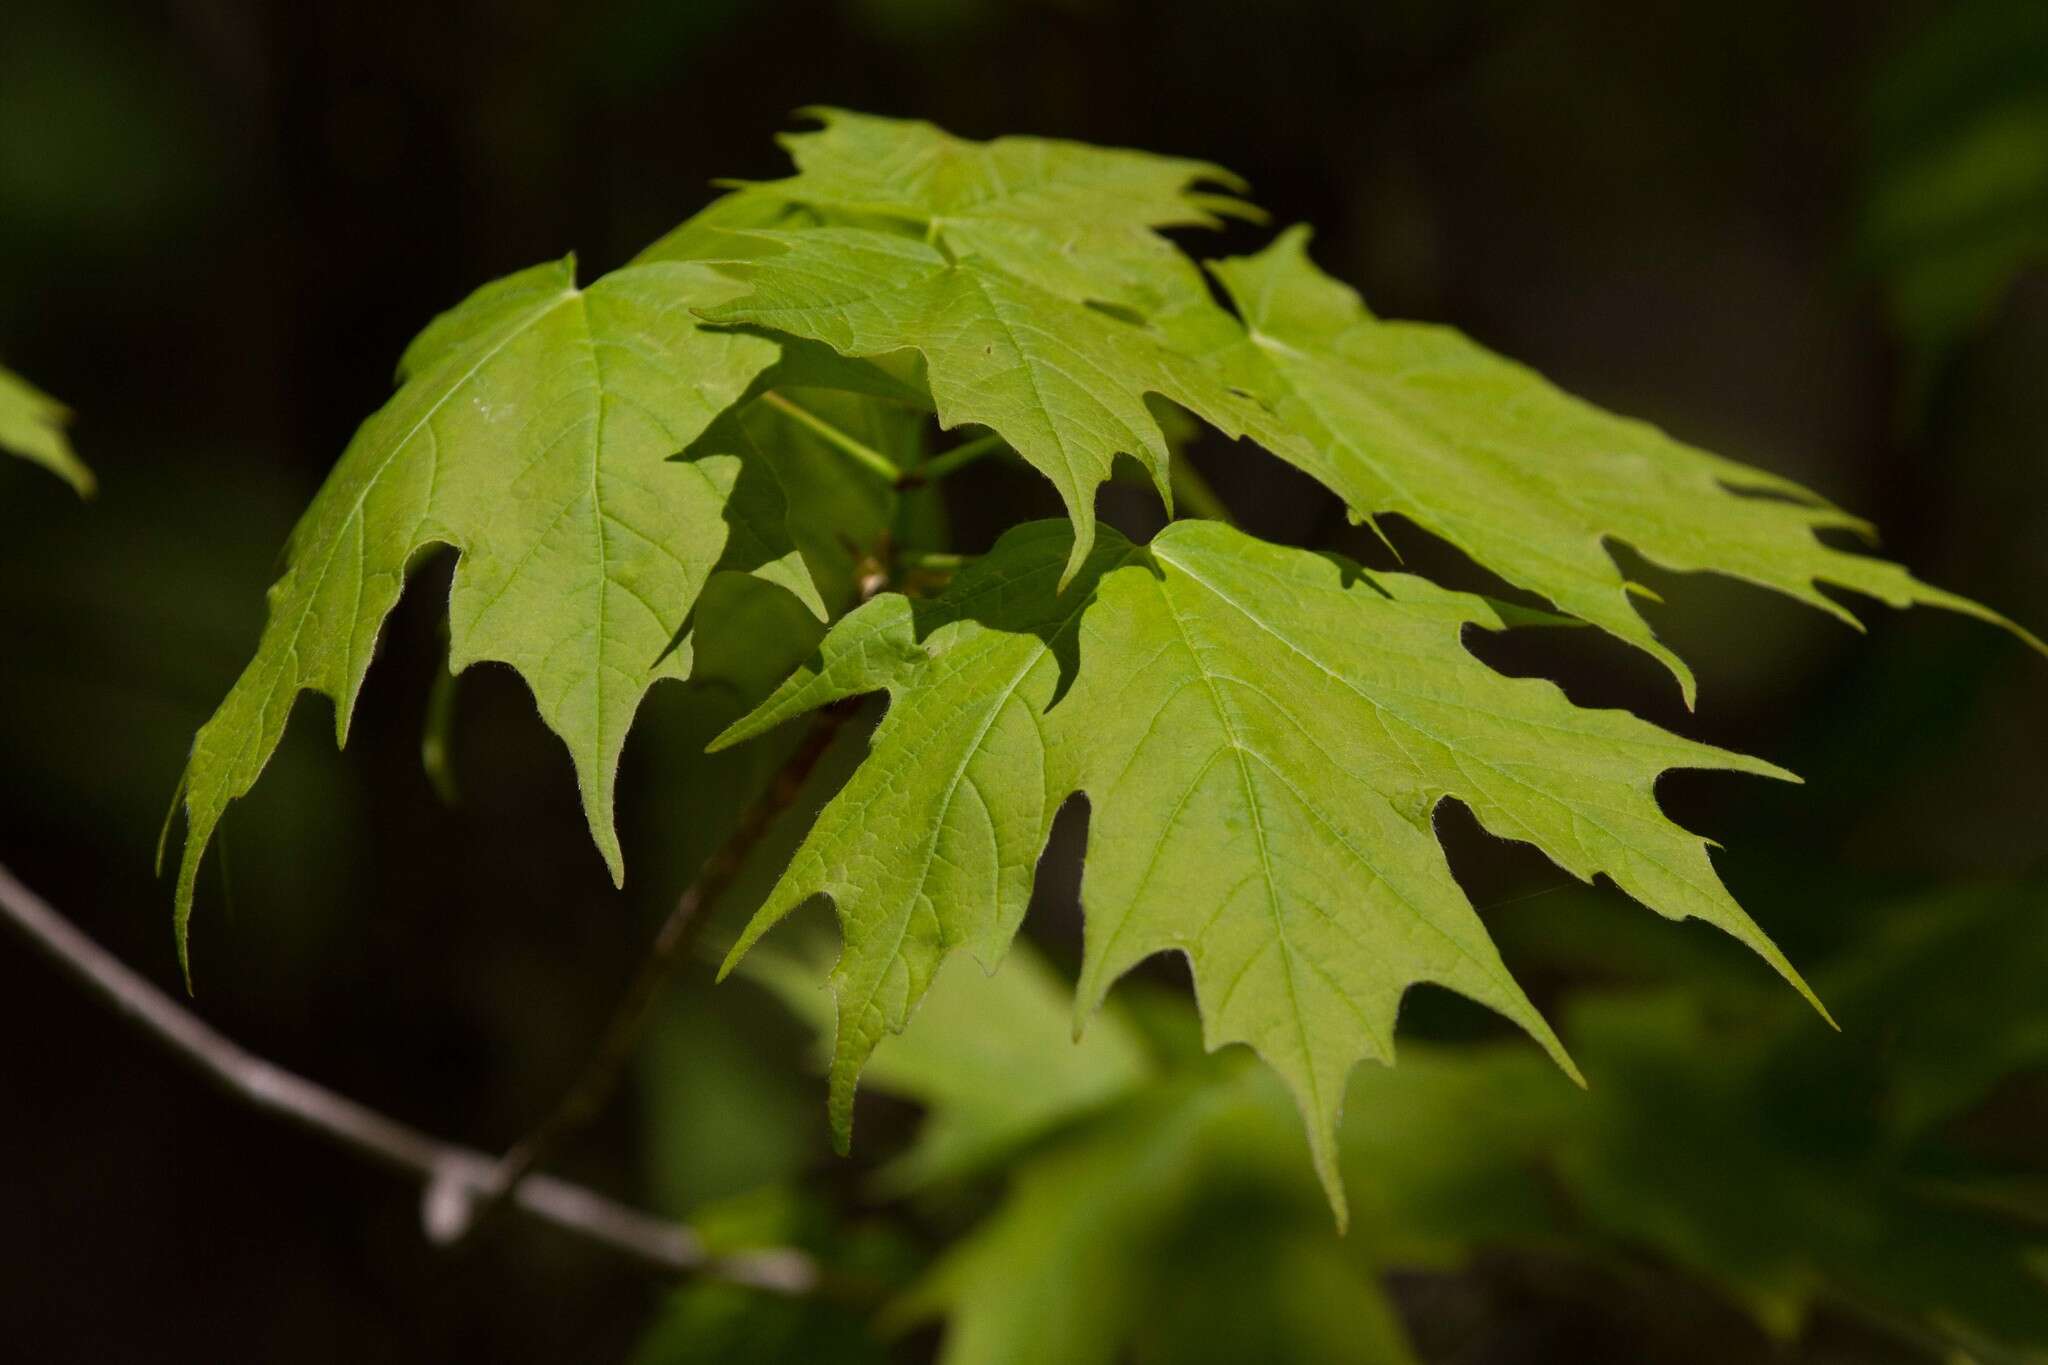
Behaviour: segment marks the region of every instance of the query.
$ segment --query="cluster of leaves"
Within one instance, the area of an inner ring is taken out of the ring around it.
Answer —
[[[876,1173],[873,1190],[943,1222],[992,1194],[992,1206],[889,1301],[877,1321],[883,1338],[932,1317],[945,1319],[944,1364],[1230,1360],[1408,1362],[1420,1357],[1386,1273],[1461,1269],[1480,1253],[1514,1250],[1588,1268],[1660,1262],[1713,1288],[1765,1338],[1793,1342],[1819,1308],[1978,1362],[2048,1360],[2048,1171],[2037,1152],[1988,1149],[1967,1122],[2004,1083],[2048,1067],[2048,1007],[2037,986],[2048,965],[2048,888],[2032,883],[1947,893],[1857,911],[1867,930],[1816,973],[1847,1029],[1842,1038],[1814,1030],[1795,1002],[1736,970],[1697,937],[1637,937],[1594,895],[1520,912],[1537,960],[1635,982],[1577,994],[1561,1027],[1601,1080],[1580,1096],[1527,1049],[1500,1043],[1411,1045],[1400,1067],[1357,1072],[1338,1150],[1358,1192],[1350,1236],[1336,1237],[1294,1152],[1294,1112],[1283,1086],[1240,1054],[1204,1055],[1187,1006],[1155,987],[1125,993],[1078,1046],[1068,1040],[1066,982],[1029,947],[1015,949],[992,978],[957,966],[942,972],[910,1027],[877,1048],[869,1084],[920,1103],[927,1115],[912,1148]],[[858,1321],[716,1291],[691,1291],[646,1348],[650,1364],[716,1358],[678,1324],[700,1325],[721,1305],[734,1334],[820,1328],[810,1360],[885,1359]],[[829,1037],[832,1011],[819,988],[827,950],[762,951],[747,969]],[[875,1265],[872,1236],[836,1248],[842,1266]],[[801,1235],[787,1207],[755,1235]]]
[[[764,594],[717,587],[749,579],[830,626],[805,664],[714,747],[732,746],[845,696],[885,689],[893,702],[864,762],[817,820],[733,955],[814,894],[831,896],[842,924],[832,1085],[834,1132],[848,1141],[855,1081],[879,1041],[904,1027],[954,948],[994,966],[1016,936],[1053,815],[1075,793],[1092,803],[1077,1020],[1139,959],[1170,948],[1191,962],[1207,1046],[1244,1041],[1276,1069],[1307,1121],[1317,1173],[1343,1219],[1338,1121],[1355,1062],[1392,1059],[1394,1015],[1411,984],[1443,984],[1505,1014],[1577,1074],[1452,877],[1431,823],[1438,802],[1458,798],[1497,836],[1529,842],[1581,879],[1604,875],[1663,916],[1705,918],[1747,943],[1804,992],[1797,973],[1721,886],[1701,841],[1662,816],[1652,786],[1672,766],[1789,775],[1487,668],[1463,647],[1465,629],[1583,621],[1655,656],[1692,699],[1693,674],[1637,613],[1610,539],[1669,569],[1733,574],[1854,621],[1822,586],[2003,619],[1819,534],[1868,529],[1804,488],[1593,408],[1445,328],[1382,320],[1309,260],[1303,229],[1202,272],[1161,231],[1258,217],[1232,176],[1204,163],[1027,138],[970,143],[923,124],[822,111],[820,129],[786,138],[796,174],[735,189],[629,264],[585,286],[568,260],[493,283],[429,326],[403,356],[396,395],[364,424],[295,530],[256,656],[195,741],[181,791],[188,832],[176,892],[181,955],[202,854],[228,806],[256,783],[301,691],[332,698],[339,741],[406,572],[433,545],[459,552],[449,601],[450,667],[510,663],[569,749],[593,837],[616,881],[625,873],[612,811],[616,765],[652,684],[692,676],[704,640],[745,638]],[[1223,524],[1177,522],[1145,546],[1096,526],[1094,498],[1121,456],[1136,461],[1171,508],[1177,479],[1160,403],[1257,445],[1323,483],[1359,521],[1403,515],[1563,615],[1534,611],[1257,540]],[[1052,482],[1068,519],[1018,527],[933,597],[865,590],[902,579],[914,510],[902,495],[1002,446]],[[987,431],[950,452],[924,453],[930,420]]]
[[[73,451],[63,430],[70,416],[66,408],[12,373],[0,367],[0,449],[47,468],[70,484],[81,496],[90,496],[94,489],[94,477]]]

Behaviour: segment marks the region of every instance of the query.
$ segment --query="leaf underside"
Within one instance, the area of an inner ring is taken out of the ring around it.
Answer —
[[[1510,975],[1447,865],[1431,824],[1439,800],[1460,799],[1491,833],[1531,843],[1582,879],[1601,872],[1662,915],[1706,918],[1751,946],[1797,986],[1799,976],[1720,886],[1702,841],[1662,817],[1652,787],[1664,769],[1697,766],[1787,777],[1772,765],[1685,740],[1622,712],[1578,709],[1552,683],[1499,676],[1463,648],[1461,630],[1503,624],[1486,600],[1306,552],[1270,546],[1214,522],[1177,522],[1143,548],[1105,531],[1066,593],[1056,590],[1073,538],[1064,522],[1019,527],[933,603],[884,595],[847,616],[827,635],[815,660],[718,741],[731,744],[840,697],[886,689],[892,703],[864,764],[825,811],[728,961],[813,894],[833,899],[846,945],[832,977],[839,1008],[830,1109],[843,1143],[859,1070],[880,1038],[903,1027],[944,956],[963,946],[991,967],[1017,932],[1052,818],[1069,795],[1086,793],[1091,813],[1082,899],[1087,920],[1076,1025],[1123,972],[1154,952],[1177,949],[1190,960],[1209,1046],[1247,1042],[1286,1078],[1306,1118],[1318,1171],[1342,1214],[1334,1139],[1347,1073],[1362,1058],[1392,1062],[1394,1016],[1409,985],[1432,981],[1494,1008],[1523,1027],[1571,1071],[1560,1044]]]
[[[1848,588],[1896,606],[1935,604],[2026,633],[1977,603],[1920,582],[1893,563],[1828,546],[1815,533],[1871,529],[1789,479],[1702,451],[1580,401],[1445,327],[1383,321],[1307,259],[1305,228],[1289,229],[1264,252],[1211,265],[1237,312],[1219,307],[1187,260],[1156,228],[1215,225],[1217,212],[1250,215],[1248,205],[1194,189],[1203,180],[1239,185],[1205,164],[1031,139],[970,143],[930,127],[822,110],[823,130],[785,138],[799,173],[747,189],[729,209],[733,247],[723,267],[753,288],[710,315],[791,333],[860,357],[912,349],[925,359],[943,425],[977,421],[994,429],[1055,484],[1077,529],[1074,567],[1091,545],[1094,493],[1118,455],[1135,457],[1166,495],[1170,454],[1143,405],[1147,393],[1172,399],[1235,437],[1246,435],[1332,489],[1359,520],[1402,514],[1504,578],[1657,657],[1676,677],[1689,705],[1697,689],[1690,668],[1651,632],[1605,542],[1619,540],[1668,570],[1722,572],[1779,591],[1855,625],[1855,616],[1821,587]],[[819,214],[826,226],[791,229],[784,205]]]
[[[1319,453],[1318,478],[1360,511],[1402,514],[1516,585],[1654,655],[1677,676],[1690,704],[1695,686],[1688,666],[1657,640],[1630,600],[1630,588],[1603,542],[1618,539],[1667,570],[1719,572],[1776,590],[1856,625],[1854,615],[1820,590],[1822,584],[1852,589],[1896,607],[1933,604],[2009,627],[2009,621],[1969,600],[1922,583],[1894,563],[1830,547],[1815,532],[1846,529],[1868,537],[1871,528],[1789,480],[1682,444],[1645,423],[1609,414],[1558,390],[1532,371],[1493,354],[1450,328],[1375,319],[1348,287],[1320,272],[1306,256],[1307,230],[1295,227],[1259,254],[1213,265],[1249,330],[1233,372]]]

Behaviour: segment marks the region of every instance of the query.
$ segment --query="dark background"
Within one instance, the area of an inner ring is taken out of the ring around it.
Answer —
[[[712,177],[779,174],[772,135],[812,102],[929,118],[968,136],[1037,132],[1203,157],[1243,172],[1277,222],[1314,221],[1319,258],[1385,314],[1449,321],[1582,393],[1721,452],[1794,475],[1885,528],[1887,551],[1927,577],[2048,630],[2047,279],[2025,270],[1914,294],[1914,241],[1886,238],[1884,186],[1975,99],[2044,80],[2043,49],[1997,38],[2005,7],[1823,3],[1312,4],[1304,0],[911,0],[365,4],[12,0],[0,25],[0,360],[78,409],[74,440],[103,487],[90,505],[27,465],[0,465],[0,859],[156,980],[174,981],[169,890],[150,854],[188,742],[252,650],[283,537],[423,321],[485,279],[575,249],[590,278],[703,204]],[[544,1112],[579,1062],[693,856],[659,793],[657,740],[629,750],[619,806],[634,880],[615,894],[584,832],[566,759],[507,670],[465,678],[455,750],[462,804],[436,802],[417,762],[446,567],[430,568],[392,619],[344,755],[333,750],[326,702],[305,702],[269,775],[228,822],[193,924],[199,1010],[253,1049],[447,1138],[500,1149]],[[644,1327],[661,1287],[604,1253],[511,1221],[454,1260],[425,1248],[407,1184],[214,1094],[16,943],[0,938],[0,1339],[24,1360],[614,1360]],[[2002,635],[1930,612],[1870,612],[1868,637],[1754,590],[1638,569],[1670,602],[1650,614],[1701,675],[1696,717],[1650,660],[1598,640],[1502,662],[1560,673],[1583,702],[1620,705],[1800,770],[1806,788],[1682,774],[1660,788],[1673,815],[1731,845],[1719,863],[1737,895],[1798,961],[1809,894],[2026,871],[2048,852],[2038,783],[2048,760],[2042,665]],[[741,986],[702,1027],[768,1076],[731,1101],[788,1114],[789,1144],[822,1169],[823,1087],[805,1071],[799,1034]],[[563,1164],[570,1175],[678,1212],[732,1173],[645,1150],[642,1095],[628,1094]],[[1262,455],[1221,446],[1196,455],[1253,531],[1368,554],[1327,499]],[[1566,1299],[1511,1311],[1492,1359],[1655,1358],[1654,1333]],[[1013,511],[1055,511],[1049,488],[994,468],[956,485],[955,516],[970,549]],[[1544,881],[1536,861],[1462,839],[1453,856],[1480,898]],[[1469,585],[1485,576],[1409,534],[1411,562]],[[1996,247],[2048,220],[2026,200],[1991,235]],[[1974,51],[1950,77],[1917,54],[1945,42]],[[1260,240],[1237,228],[1191,247],[1217,255]]]

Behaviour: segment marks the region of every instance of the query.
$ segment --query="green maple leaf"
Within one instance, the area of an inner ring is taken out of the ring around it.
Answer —
[[[958,259],[918,238],[864,228],[823,227],[800,232],[766,231],[749,234],[749,240],[781,247],[776,253],[720,263],[720,268],[753,286],[746,296],[702,311],[709,321],[760,326],[827,345],[847,357],[877,356],[910,349],[924,356],[931,395],[942,427],[973,423],[990,427],[1054,483],[1076,527],[1067,577],[1077,571],[1094,542],[1094,497],[1121,453],[1141,462],[1169,506],[1168,445],[1146,395],[1168,398],[1235,438],[1246,435],[1293,459],[1299,442],[1263,408],[1233,391],[1218,371],[1163,344],[1162,335],[1064,297],[978,258]]]
[[[579,289],[572,260],[536,267],[487,286],[430,325],[404,354],[398,393],[363,425],[292,534],[285,575],[270,589],[268,622],[255,656],[194,743],[182,787],[188,830],[176,897],[181,957],[200,858],[228,803],[250,790],[277,744],[298,693],[318,690],[334,700],[337,742],[342,741],[383,620],[399,597],[407,568],[427,546],[446,543],[461,552],[449,602],[452,670],[483,660],[510,663],[530,684],[544,720],[569,746],[591,832],[616,881],[624,874],[612,813],[612,785],[625,737],[643,697],[655,680],[688,676],[692,654],[685,630],[693,604],[728,546],[727,513],[742,461],[730,453],[675,459],[781,355],[771,340],[702,329],[690,310],[730,295],[733,285],[701,265],[667,262],[630,266]],[[793,582],[799,567],[777,559],[777,577]]]
[[[1525,1028],[1570,1072],[1562,1047],[1513,979],[1449,869],[1431,824],[1439,800],[1460,799],[1493,834],[1529,842],[1582,879],[1601,873],[1665,916],[1706,918],[1751,946],[1804,991],[1796,972],[1719,884],[1703,842],[1663,817],[1652,788],[1662,770],[1693,766],[1789,777],[1772,765],[1679,738],[1622,712],[1577,709],[1549,682],[1499,676],[1463,649],[1462,629],[1506,624],[1494,604],[1404,575],[1371,574],[1331,557],[1266,545],[1218,523],[1180,522],[1143,548],[1106,534],[1066,594],[1055,591],[1072,539],[1065,524],[1039,523],[1013,531],[934,603],[884,595],[848,615],[827,635],[815,660],[718,741],[731,744],[840,697],[886,688],[892,703],[867,760],[826,810],[727,961],[729,965],[782,916],[816,893],[835,901],[846,947],[832,975],[839,1015],[831,1080],[834,1132],[847,1141],[855,1081],[875,1044],[904,1025],[946,953],[963,946],[992,966],[1017,931],[1052,817],[1071,793],[1086,792],[1091,810],[1083,903],[1088,922],[1076,1017],[1086,1018],[1120,974],[1154,951],[1179,950],[1190,959],[1209,1046],[1247,1042],[1282,1073],[1306,1117],[1316,1167],[1342,1217],[1334,1134],[1348,1072],[1363,1057],[1392,1061],[1394,1016],[1409,985],[1432,981],[1494,1008]]]
[[[71,449],[63,429],[69,418],[69,410],[5,369],[0,369],[0,448],[53,471],[71,485],[81,496],[91,496],[96,485],[92,474]]]
[[[818,218],[798,205],[771,195],[736,192],[720,196],[644,249],[633,261],[633,265],[670,261],[703,261],[727,258],[744,247],[746,233],[763,229],[788,229],[814,225]]]
[[[756,197],[801,205],[844,219],[879,219],[909,227],[956,259],[975,257],[1062,298],[1106,303],[1147,315],[1207,297],[1199,277],[1185,256],[1155,230],[1162,227],[1217,227],[1222,217],[1259,219],[1260,211],[1232,195],[1201,189],[1206,183],[1240,193],[1245,185],[1227,170],[1206,162],[1034,137],[1001,137],[987,143],[961,139],[927,122],[882,118],[828,108],[804,111],[822,122],[822,129],[778,138],[798,168],[792,177],[746,187]]]
[[[721,196],[640,253],[633,265],[667,262],[729,262],[738,257],[775,254],[781,249],[771,240],[775,230],[797,230],[822,225],[823,216],[767,194],[736,192]],[[755,389],[812,389],[857,394],[886,401],[891,408],[931,411],[930,398],[919,376],[905,372],[909,367],[845,358],[823,344],[778,335],[781,354],[774,367],[756,380]]]
[[[1923,584],[1892,562],[1832,548],[1815,537],[1818,530],[1870,528],[1789,480],[1682,444],[1645,423],[1610,414],[1558,390],[1532,371],[1485,350],[1451,328],[1375,319],[1349,287],[1320,272],[1307,257],[1308,231],[1297,226],[1257,255],[1213,264],[1244,320],[1256,359],[1239,355],[1231,373],[1270,405],[1319,455],[1310,472],[1362,513],[1397,512],[1452,543],[1504,578],[1659,658],[1678,678],[1690,704],[1695,689],[1691,672],[1651,631],[1628,597],[1644,590],[1626,580],[1604,544],[1617,539],[1666,569],[1716,571],[1772,588],[1857,625],[1849,610],[1819,590],[1822,583],[1850,588],[1898,607],[1921,603],[1941,606],[2016,630],[2005,618],[1963,597]]]

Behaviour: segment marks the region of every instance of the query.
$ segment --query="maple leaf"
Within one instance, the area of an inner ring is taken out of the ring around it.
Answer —
[[[823,225],[826,220],[818,214],[769,195],[741,191],[723,195],[641,252],[632,263],[687,262],[710,263],[778,253],[781,249],[772,239],[774,230],[797,230]],[[931,400],[920,376],[902,372],[906,367],[845,357],[820,343],[789,336],[776,336],[782,352],[773,369],[756,379],[755,390],[814,389],[862,395],[883,400],[893,408],[931,412]]]
[[[625,737],[642,698],[655,680],[688,676],[692,651],[684,631],[693,604],[728,545],[727,505],[741,470],[737,455],[675,459],[781,355],[771,340],[702,329],[689,309],[730,295],[732,284],[699,264],[665,262],[627,267],[579,289],[572,257],[491,283],[430,325],[404,354],[398,393],[363,425],[292,534],[285,575],[270,589],[268,621],[255,656],[195,741],[181,787],[188,829],[176,896],[181,960],[199,861],[227,805],[252,787],[277,744],[298,693],[315,689],[334,700],[337,743],[342,741],[383,620],[398,599],[408,567],[425,547],[446,543],[461,552],[450,594],[451,670],[484,660],[509,662],[530,684],[544,720],[569,746],[591,832],[616,881],[624,875],[612,814],[612,785]]]
[[[1719,571],[1776,590],[1858,625],[1852,612],[1820,590],[1821,583],[1854,589],[1897,607],[1930,603],[2003,626],[2042,646],[2003,617],[1961,596],[1924,584],[1893,563],[1825,545],[1815,532],[1845,529],[1869,535],[1869,526],[1787,479],[1684,445],[1643,422],[1615,416],[1556,389],[1535,372],[1484,349],[1448,327],[1376,319],[1349,287],[1317,270],[1307,255],[1308,230],[1296,226],[1259,254],[1211,264],[1244,319],[1250,351],[1221,361],[1234,380],[1255,392],[1317,453],[1313,462],[1296,461],[1362,514],[1396,512],[1459,547],[1479,563],[1558,607],[1651,653],[1675,673],[1690,705],[1696,688],[1689,667],[1655,637],[1628,597],[1646,590],[1626,580],[1603,542],[1617,539],[1666,569]]]
[[[1107,532],[1066,595],[1055,590],[1073,535],[1062,522],[1015,529],[933,603],[883,595],[839,621],[811,663],[717,742],[731,744],[845,695],[887,689],[892,703],[866,761],[825,811],[728,959],[727,968],[779,919],[815,893],[835,901],[845,946],[832,978],[840,1015],[831,1076],[831,1118],[843,1147],[859,1070],[879,1039],[903,1026],[947,952],[963,946],[992,966],[1017,931],[1052,817],[1071,793],[1086,792],[1091,812],[1082,899],[1087,923],[1076,1018],[1095,1009],[1116,977],[1152,953],[1173,948],[1189,957],[1209,1046],[1246,1042],[1282,1073],[1304,1113],[1317,1169],[1342,1218],[1334,1134],[1348,1072],[1362,1058],[1392,1061],[1394,1016],[1409,985],[1432,981],[1494,1008],[1523,1027],[1575,1076],[1560,1044],[1511,976],[1448,867],[1431,825],[1438,801],[1458,798],[1491,833],[1531,843],[1581,879],[1601,873],[1668,918],[1703,917],[1749,945],[1803,991],[1798,974],[1719,884],[1702,841],[1666,820],[1652,792],[1658,774],[1679,766],[1790,776],[1770,764],[1679,738],[1623,712],[1578,709],[1550,682],[1497,675],[1462,647],[1462,629],[1506,624],[1496,605],[1404,575],[1370,573],[1335,558],[1268,545],[1215,522],[1178,522],[1143,548]]]
[[[82,496],[91,496],[96,485],[92,474],[71,449],[63,430],[70,414],[66,408],[6,369],[0,367],[0,448],[47,468],[69,483]]]
[[[1213,163],[1051,139],[1011,136],[983,143],[959,138],[927,122],[882,118],[826,107],[802,111],[822,122],[822,129],[779,137],[798,169],[795,176],[746,186],[752,194],[848,218],[888,220],[912,228],[955,258],[975,257],[1062,298],[1107,303],[1146,315],[1208,297],[1189,259],[1155,230],[1162,227],[1217,227],[1225,217],[1261,220],[1262,212],[1235,196],[1246,188],[1239,178]],[[1226,188],[1230,195],[1200,188],[1204,184]]]
[[[700,311],[708,321],[755,325],[827,345],[843,355],[861,357],[914,349],[924,357],[931,396],[942,426],[986,425],[1054,483],[1075,526],[1068,579],[1088,556],[1095,533],[1094,499],[1119,454],[1131,454],[1144,466],[1170,507],[1169,446],[1145,399],[1153,393],[1182,406],[1234,438],[1246,435],[1293,459],[1299,442],[1263,408],[1233,391],[1217,371],[1164,345],[1160,335],[1054,293],[979,259],[954,260],[936,246],[912,237],[872,229],[824,227],[795,232],[763,231],[748,234],[749,240],[783,248],[772,254],[719,262],[717,267],[753,286],[745,296]]]

